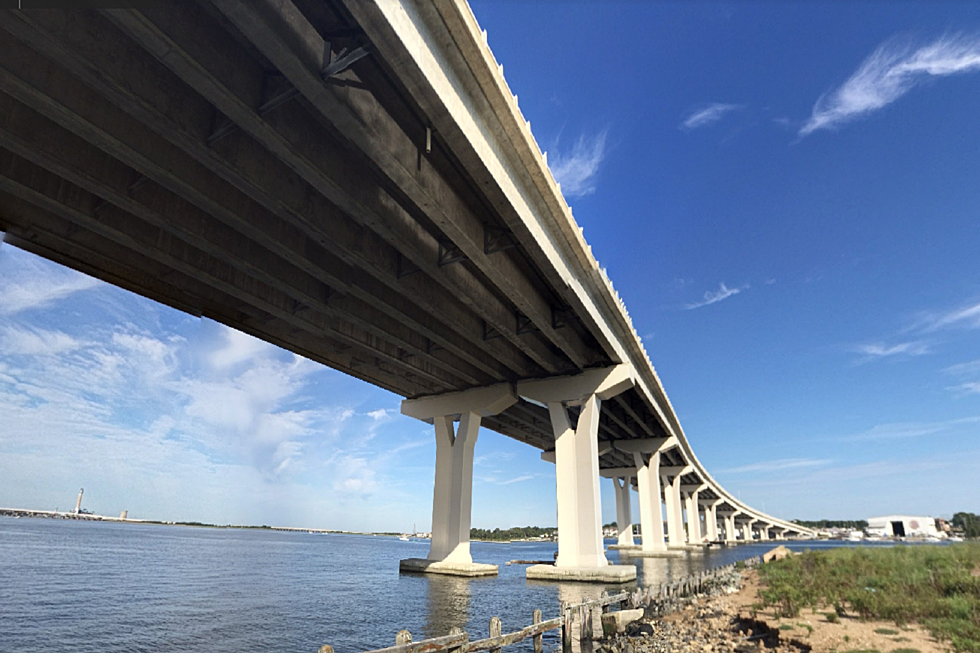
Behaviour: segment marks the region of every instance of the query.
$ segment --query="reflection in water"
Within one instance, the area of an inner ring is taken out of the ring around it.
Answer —
[[[629,557],[628,553],[622,554],[623,564],[635,564],[637,568],[637,584],[642,587],[646,587],[669,582],[698,573],[706,568],[705,562],[700,552],[692,552],[688,551],[683,556],[669,557]]]
[[[455,627],[465,630],[469,619],[471,596],[470,583],[482,580],[436,574],[425,574],[427,598],[426,602],[427,610],[424,628],[424,638],[440,637],[449,634],[451,629]]]

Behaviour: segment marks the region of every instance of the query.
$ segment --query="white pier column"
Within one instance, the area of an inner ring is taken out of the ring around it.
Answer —
[[[453,417],[447,416],[434,418],[437,444],[436,466],[433,501],[432,526],[429,560],[472,564],[469,538],[471,519],[473,458],[481,420],[479,413],[467,412],[462,415],[458,429],[454,429]]]
[[[535,565],[527,569],[527,578],[556,580],[560,579],[608,582],[624,582],[635,579],[635,567],[631,565],[610,566],[603,551],[597,437],[601,401],[612,397],[632,387],[634,383],[634,373],[630,365],[618,365],[610,368],[590,370],[576,376],[520,382],[517,389],[518,395],[548,406],[555,438],[555,449],[559,550],[555,565]],[[577,424],[573,428],[568,408],[571,404],[581,406]]]
[[[686,502],[688,541],[691,544],[700,544],[702,541],[700,523],[700,512],[697,499],[698,490],[692,490],[687,493]]]
[[[737,539],[735,529],[735,512],[725,516],[725,536],[727,542],[735,542]]]
[[[518,400],[511,384],[499,384],[492,386],[437,396],[402,401],[401,413],[433,424],[437,441],[430,550],[427,559],[414,558],[401,560],[400,570],[471,576],[497,574],[497,565],[474,564],[470,552],[470,535],[474,452],[482,417],[498,414],[512,405]],[[458,418],[459,426],[454,425]]]
[[[660,458],[661,452],[677,446],[676,437],[667,438],[650,438],[610,441],[611,446],[618,451],[632,454],[634,463],[633,474],[637,479],[641,529],[643,534],[641,550],[632,554],[639,556],[646,554],[665,554],[667,549],[664,539],[664,531],[660,471]],[[605,476],[618,470],[601,470]]]
[[[631,515],[630,494],[631,477],[613,477],[616,500],[618,537],[617,544],[621,547],[631,547],[635,546],[633,536],[633,527]]]
[[[705,531],[704,534],[708,541],[713,542],[718,539],[717,527],[717,523],[713,516],[714,510],[712,504],[703,504],[701,508],[704,518]]]
[[[763,523],[760,532],[760,540],[766,541],[770,540],[769,530],[770,526],[766,523]]]
[[[659,468],[660,454],[658,449],[650,455],[649,461],[644,461],[642,453],[634,453],[634,460],[637,466],[637,472],[639,503],[641,516],[642,542],[641,550],[645,552],[663,552],[667,550],[665,541],[661,508],[661,494]]]
[[[685,542],[685,536],[683,524],[680,490],[680,475],[676,475],[671,483],[666,477],[662,477],[664,482],[664,489],[665,509],[667,517],[667,530],[668,544],[671,546],[683,546]]]

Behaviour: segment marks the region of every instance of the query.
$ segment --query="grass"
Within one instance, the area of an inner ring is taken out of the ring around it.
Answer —
[[[894,629],[886,628],[879,628],[874,630],[875,633],[883,635],[898,635],[899,631]]]
[[[778,616],[795,617],[804,606],[815,609],[832,605],[836,616],[854,615],[864,619],[888,620],[900,625],[917,622],[929,629],[936,637],[950,642],[954,649],[963,653],[980,653],[980,578],[970,574],[980,563],[980,543],[965,543],[942,547],[924,546],[905,546],[889,548],[844,548],[805,553],[761,566],[760,574],[765,587],[759,591],[763,606],[773,607]]]
[[[891,653],[920,653],[920,650],[918,649],[907,647],[901,648],[893,649]]]

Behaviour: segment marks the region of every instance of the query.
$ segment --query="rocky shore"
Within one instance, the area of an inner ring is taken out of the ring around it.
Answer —
[[[881,622],[863,622],[856,619],[841,619],[835,622],[828,621],[823,613],[811,610],[792,619],[777,619],[773,613],[758,608],[758,573],[752,569],[732,571],[717,578],[699,594],[691,597],[653,601],[645,610],[642,618],[625,626],[625,632],[609,635],[593,644],[595,653],[758,653],[764,650],[770,653],[920,653],[941,653],[949,650],[948,646],[938,642],[922,629],[914,625],[899,626]]]

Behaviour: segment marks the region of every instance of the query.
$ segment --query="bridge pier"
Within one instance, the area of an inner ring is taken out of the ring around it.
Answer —
[[[685,544],[685,538],[680,491],[681,476],[679,472],[670,482],[667,476],[661,476],[664,485],[664,500],[667,519],[667,538],[669,547],[683,548]]]
[[[402,401],[402,413],[434,424],[437,446],[433,499],[432,534],[428,557],[404,559],[400,563],[400,571],[433,573],[463,576],[477,576],[496,575],[499,568],[495,565],[474,563],[470,551],[470,537],[472,498],[472,480],[474,452],[482,417],[498,414],[515,403],[517,399],[511,384],[499,384],[492,386],[432,397]],[[458,429],[454,424],[458,418]]]
[[[631,476],[613,477],[616,502],[617,516],[617,528],[618,532],[617,547],[621,549],[633,549],[637,547],[634,541],[630,501],[630,494]]]
[[[732,513],[724,516],[725,524],[725,538],[726,542],[734,543],[737,539],[735,529],[735,515],[738,513]]]
[[[693,486],[682,486],[681,490],[685,492],[685,510],[687,514],[687,526],[688,544],[701,546],[702,542],[700,509],[698,499],[698,494],[703,485],[695,485]]]
[[[520,382],[517,389],[518,395],[548,406],[555,437],[555,453],[559,541],[558,556],[554,565],[532,565],[526,572],[528,579],[609,582],[626,582],[636,579],[636,568],[632,565],[610,565],[605,556],[602,538],[602,531],[598,457],[598,439],[599,413],[602,402],[634,386],[634,372],[630,365],[618,365],[609,368],[590,370],[575,376]],[[573,405],[581,406],[577,424],[573,429],[568,408]]]
[[[642,543],[638,550],[631,550],[629,555],[635,557],[657,557],[671,555],[665,542],[662,503],[660,453],[678,445],[675,437],[614,441],[613,448],[626,453],[632,453],[635,467],[634,471],[637,481],[642,535]],[[613,470],[603,470],[602,474],[606,474]]]

